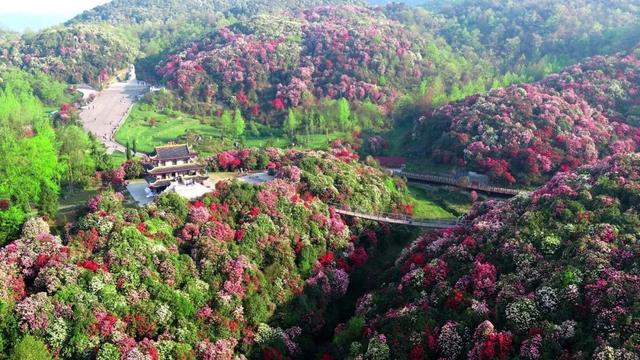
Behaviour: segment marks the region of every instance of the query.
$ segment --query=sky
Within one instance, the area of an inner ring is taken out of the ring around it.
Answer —
[[[6,28],[16,31],[22,31],[26,29],[37,30],[60,23],[84,11],[105,3],[110,0],[0,0],[0,28]]]

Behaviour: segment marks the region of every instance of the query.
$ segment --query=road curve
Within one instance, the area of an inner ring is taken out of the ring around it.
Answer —
[[[93,134],[105,144],[108,153],[112,153],[115,151],[125,152],[125,146],[116,142],[114,138],[116,132],[119,127],[124,121],[128,113],[135,102],[137,97],[142,94],[147,90],[146,86],[136,80],[135,76],[135,72],[132,68],[130,75],[130,79],[124,82],[117,82],[112,84],[103,91],[98,92],[94,101],[81,109],[80,118],[84,128],[89,132]]]

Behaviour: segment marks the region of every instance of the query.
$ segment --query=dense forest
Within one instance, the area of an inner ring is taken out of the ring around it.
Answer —
[[[115,360],[350,359],[354,360],[421,359],[639,359],[640,286],[638,251],[640,176],[640,6],[631,0],[503,1],[494,0],[414,1],[405,4],[380,1],[114,0],[43,31],[19,33],[0,31],[0,360],[96,359]],[[144,153],[169,142],[188,143],[195,166],[208,172],[201,185],[179,179],[174,185],[208,187],[206,195],[185,199],[170,189],[155,195],[149,186],[153,160]],[[90,135],[84,116],[109,89],[127,84],[146,88],[114,127],[111,137]],[[390,169],[400,168],[436,181],[421,182]],[[142,206],[131,189],[141,185],[150,202]],[[149,83],[151,88],[124,75],[133,63],[136,77]]]

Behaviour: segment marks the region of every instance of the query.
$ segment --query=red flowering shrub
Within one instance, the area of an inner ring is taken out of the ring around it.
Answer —
[[[262,15],[243,23],[221,29],[199,42],[192,44],[179,54],[169,55],[158,68],[158,74],[165,80],[168,87],[190,99],[194,96],[210,105],[213,99],[249,110],[254,105],[281,112],[288,106],[300,106],[305,98],[345,98],[351,101],[369,100],[388,109],[400,93],[419,84],[423,74],[430,70],[429,54],[425,50],[425,40],[409,31],[398,22],[388,19],[378,10],[352,6],[322,6],[279,18]],[[275,93],[275,98],[265,96]]]
[[[14,42],[8,42],[6,54],[10,63],[19,67],[42,71],[51,75],[59,80],[71,83],[83,83],[87,82],[97,86],[118,70],[124,68],[134,60],[136,51],[135,45],[114,27],[106,24],[78,24],[68,26],[51,28],[37,33],[31,37],[26,37]],[[68,112],[61,108],[61,116],[67,116]]]
[[[485,95],[475,95],[456,103],[446,105],[437,109],[430,115],[419,119],[417,125],[423,129],[419,141],[423,141],[426,155],[436,161],[456,166],[463,165],[486,173],[493,178],[508,183],[541,183],[556,173],[594,162],[608,155],[635,151],[640,141],[639,118],[631,111],[640,101],[640,88],[637,84],[639,76],[640,61],[632,54],[613,57],[596,57],[581,64],[570,67],[537,83],[494,90]]]
[[[477,204],[466,218],[466,222],[457,227],[424,234],[402,252],[384,284],[358,299],[355,314],[365,320],[365,330],[358,340],[362,355],[380,333],[385,335],[388,352],[399,358],[498,359],[522,358],[531,359],[590,357],[634,357],[638,355],[638,342],[633,331],[627,331],[627,321],[637,321],[638,315],[633,310],[640,302],[640,290],[632,259],[638,255],[638,248],[628,240],[635,237],[635,224],[640,218],[634,199],[640,199],[640,154],[618,155],[578,171],[558,174],[546,185],[527,197],[520,197],[507,201],[491,201]]]

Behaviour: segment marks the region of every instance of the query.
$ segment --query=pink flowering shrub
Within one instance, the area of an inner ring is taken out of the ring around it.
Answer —
[[[418,140],[422,143],[425,155],[438,162],[455,166],[466,166],[485,173],[496,180],[507,183],[541,183],[560,171],[566,171],[585,164],[591,164],[607,155],[632,152],[636,150],[640,141],[640,123],[632,111],[640,102],[637,81],[640,63],[634,54],[608,57],[596,57],[581,64],[570,67],[537,83],[511,86],[484,94],[471,96],[461,101],[443,106],[418,120],[417,124],[422,130]]]
[[[42,71],[51,75],[59,80],[71,83],[83,83],[87,82],[97,87],[109,77],[114,75],[116,71],[124,68],[135,59],[136,45],[124,36],[113,26],[94,24],[77,24],[64,27],[52,28],[36,33],[33,37],[23,38],[18,41],[8,43],[7,60],[13,65],[27,69]]]
[[[124,207],[122,194],[106,191],[88,201],[86,214],[60,231],[61,237],[51,235],[48,224],[39,218],[26,221],[21,237],[0,249],[0,315],[12,328],[15,336],[4,337],[6,327],[0,326],[0,344],[12,350],[15,341],[28,333],[41,339],[51,353],[62,359],[82,358],[94,353],[96,358],[139,359],[185,358],[230,359],[242,355],[302,357],[307,350],[308,338],[317,335],[327,323],[323,317],[335,302],[347,295],[353,270],[365,267],[370,252],[381,239],[373,224],[343,219],[332,206],[338,204],[372,210],[387,211],[401,208],[408,200],[402,183],[396,184],[381,171],[329,153],[269,149],[243,149],[227,153],[245,169],[266,168],[270,162],[278,175],[273,181],[256,185],[234,181],[217,183],[216,190],[191,203],[173,193],[164,194],[144,208]],[[271,319],[284,319],[281,328],[263,328]],[[598,233],[605,239],[610,232],[603,228]],[[225,159],[224,155],[212,157],[212,162]],[[299,299],[305,299],[307,306],[298,306]]]
[[[278,18],[263,15],[233,26],[221,28],[203,40],[189,45],[181,53],[168,55],[157,69],[169,88],[186,97],[183,105],[188,107],[193,99],[206,104],[218,102],[248,110],[257,106],[261,109],[281,112],[287,107],[297,107],[310,98],[345,98],[350,101],[361,101],[367,99],[388,110],[397,96],[413,86],[418,86],[422,76],[431,70],[429,55],[425,50],[425,40],[409,31],[399,22],[388,19],[377,9],[347,5],[343,6],[321,6]]]
[[[577,171],[558,174],[548,184],[526,197],[518,197],[508,201],[490,201],[476,204],[463,223],[456,227],[424,234],[401,252],[385,283],[361,298],[356,305],[356,315],[364,321],[362,334],[355,339],[362,354],[378,334],[385,334],[391,353],[400,358],[536,359],[588,357],[602,358],[607,353],[633,357],[638,355],[638,340],[626,324],[637,321],[638,315],[633,311],[640,303],[640,288],[633,260],[639,249],[634,245],[636,221],[640,220],[640,215],[634,204],[640,197],[640,155],[617,155]]]

